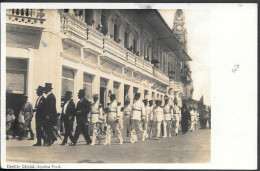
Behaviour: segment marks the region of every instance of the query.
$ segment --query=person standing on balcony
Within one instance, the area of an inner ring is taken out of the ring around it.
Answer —
[[[177,137],[179,130],[180,115],[181,115],[179,107],[178,107],[176,102],[174,102],[173,113],[173,121],[174,119],[173,124],[174,132]]]
[[[82,133],[86,142],[87,146],[88,145],[92,143],[92,141],[89,134],[88,129],[89,122],[88,121],[88,116],[91,110],[91,104],[85,97],[85,91],[84,89],[80,89],[78,93],[78,96],[79,100],[76,107],[76,116],[77,124],[74,136],[73,141],[70,145],[71,146],[75,146],[79,137],[80,134]]]
[[[41,146],[42,144],[42,138],[46,143],[46,140],[44,132],[44,124],[46,121],[44,110],[45,108],[45,102],[46,100],[44,96],[43,97],[44,87],[40,86],[38,86],[36,93],[38,97],[36,101],[35,107],[36,108],[32,110],[37,113],[35,113],[36,127],[36,132],[37,142],[32,146]]]
[[[101,125],[103,117],[103,110],[102,106],[99,102],[99,96],[100,95],[96,94],[93,96],[93,100],[94,102],[91,106],[91,111],[89,117],[89,119],[91,123],[93,130],[93,134],[92,141],[91,145],[95,145],[95,141],[98,137],[99,143],[100,145],[101,143]]]
[[[123,109],[124,114],[123,117],[123,129],[124,135],[125,133],[127,137],[129,137],[131,129],[131,125],[130,120],[132,119],[130,118],[132,107],[130,104],[130,100],[131,101],[129,97],[127,97],[125,101],[125,105]]]
[[[156,140],[158,140],[160,136],[161,130],[161,123],[163,120],[163,108],[161,106],[162,101],[159,99],[158,98],[155,102],[156,106],[153,109],[153,127],[157,128],[156,129]]]
[[[119,122],[120,118],[120,109],[116,100],[116,96],[115,94],[111,94],[110,96],[110,100],[111,102],[108,106],[106,110],[107,112],[107,120],[106,118],[107,123],[106,138],[106,143],[105,141],[104,145],[110,145],[111,143],[111,139],[112,133],[114,130],[116,134],[117,134],[119,142],[119,144],[123,144],[123,139],[121,134]]]
[[[47,136],[46,142],[46,146],[51,146],[57,139],[53,131],[54,131],[54,126],[58,125],[57,124],[57,117],[56,102],[56,98],[54,94],[52,92],[52,84],[50,83],[45,83],[45,88],[44,86],[46,96],[45,107],[45,111],[46,121],[45,128]]]
[[[136,93],[134,98],[135,100],[135,101],[132,106],[131,119],[132,124],[131,139],[130,138],[131,143],[136,143],[137,141],[137,132],[141,133],[142,141],[146,140],[145,139],[145,135],[144,135],[142,126],[145,119],[145,108],[144,104],[141,100],[140,97],[140,93]]]
[[[173,114],[171,108],[169,104],[169,99],[167,95],[164,97],[165,103],[163,109],[164,114],[163,125],[164,130],[163,133],[164,133],[163,138],[167,138],[167,133],[170,138],[171,136],[171,120],[173,116]]]
[[[59,145],[65,145],[67,142],[68,137],[69,137],[71,142],[73,142],[73,137],[72,133],[73,129],[73,125],[75,114],[75,104],[71,98],[72,96],[72,92],[70,91],[66,91],[64,99],[64,104],[62,108],[62,114],[61,114],[63,119],[65,132],[63,140],[61,144]]]

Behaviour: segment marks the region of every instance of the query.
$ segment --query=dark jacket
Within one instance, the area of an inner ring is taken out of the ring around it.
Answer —
[[[44,96],[42,96],[38,103],[38,104],[35,104],[36,112],[36,119],[44,120],[45,118],[45,112],[44,114],[45,110],[44,112],[45,108],[45,102],[46,100]],[[36,103],[37,103],[38,98],[37,97]]]
[[[62,112],[62,116],[64,119],[68,119],[71,115],[72,117],[71,121],[72,119],[73,121],[76,113],[75,106],[75,104],[72,99],[70,100],[69,101],[69,102],[66,109],[66,112],[64,107],[66,103],[65,102],[63,108]],[[65,114],[64,112],[65,110]]]
[[[187,109],[182,109],[181,116],[182,114],[182,121],[186,121],[191,120],[191,116],[189,110]]]
[[[57,116],[56,103],[56,99],[53,93],[51,93],[47,96],[45,106],[45,113],[46,117],[48,116],[50,120],[50,122],[49,122],[51,125],[56,126],[57,124]]]
[[[76,115],[77,123],[82,122],[86,123],[87,122],[88,122],[87,118],[88,118],[89,113],[91,110],[91,104],[87,99],[83,98],[81,102],[79,101],[77,104],[76,111]]]

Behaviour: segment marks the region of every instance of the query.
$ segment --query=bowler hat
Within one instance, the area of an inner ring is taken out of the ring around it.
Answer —
[[[84,89],[80,89],[78,93],[79,94],[85,94],[85,90]]]
[[[44,91],[44,87],[43,87],[39,85],[37,89],[36,90],[43,92]]]
[[[72,97],[72,92],[70,91],[66,91],[65,96],[66,97]]]
[[[52,87],[52,83],[45,83],[45,87],[43,88],[48,89],[54,89]]]
[[[156,99],[155,102],[162,102],[162,100],[160,99]]]
[[[143,99],[143,102],[148,102],[148,99]]]

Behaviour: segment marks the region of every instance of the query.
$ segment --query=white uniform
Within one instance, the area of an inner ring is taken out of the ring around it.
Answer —
[[[108,112],[106,122],[107,120],[107,127],[106,136],[106,140],[105,145],[110,145],[111,143],[111,135],[113,130],[115,131],[118,137],[120,144],[124,143],[123,142],[122,135],[121,137],[121,132],[119,127],[120,111],[117,105],[117,101],[115,99],[108,107]]]
[[[150,112],[151,114],[150,106],[148,105],[146,106],[145,107],[145,120],[143,122],[143,133],[146,139],[147,137],[148,139],[148,132],[147,134],[149,121],[150,118],[149,117],[151,116]]]
[[[147,125],[147,131],[149,135],[148,135],[151,139],[152,135],[152,130],[153,126],[152,128],[153,120],[153,106],[147,106],[146,111]]]
[[[130,134],[131,129],[130,120],[131,111],[132,107],[130,104],[124,107],[123,124],[123,128],[124,134],[127,134],[128,131]]]
[[[159,107],[154,107],[153,110],[153,127],[157,128],[156,129],[156,137],[159,138],[161,130],[161,123],[163,120],[163,107],[162,109],[159,105]]]
[[[192,110],[190,111],[191,121],[190,126],[190,130],[193,131],[195,130],[195,114],[194,110]]]
[[[198,112],[197,111],[193,112],[195,113],[195,119],[194,124],[195,130],[198,130]]]
[[[173,117],[174,123],[173,121],[174,124],[173,125],[175,134],[177,135],[179,130],[180,114],[181,116],[180,110],[178,106],[174,106],[173,111]]]
[[[163,108],[164,116],[163,125],[164,129],[164,133],[163,138],[166,138],[168,133],[169,137],[171,137],[171,120],[173,116],[173,113],[171,109],[169,104],[166,104]]]
[[[145,107],[142,101],[139,99],[132,105],[131,118],[132,123],[131,123],[132,128],[131,135],[131,143],[133,143],[137,142],[137,138],[136,131],[141,132],[142,140],[143,142],[145,138],[143,131],[141,120],[143,119],[144,121],[145,117]]]
[[[90,118],[91,125],[93,129],[93,131],[92,144],[90,145],[95,145],[95,141],[98,135],[99,143],[101,143],[101,137],[100,132],[98,133],[99,130],[102,122],[103,116],[103,110],[101,105],[98,101],[94,103],[91,106],[91,111],[89,116]]]

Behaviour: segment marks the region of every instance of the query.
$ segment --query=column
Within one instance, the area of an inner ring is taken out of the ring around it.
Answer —
[[[122,81],[119,86],[119,97],[117,98],[119,103],[120,102],[121,102],[121,106],[124,106],[124,84]]]

